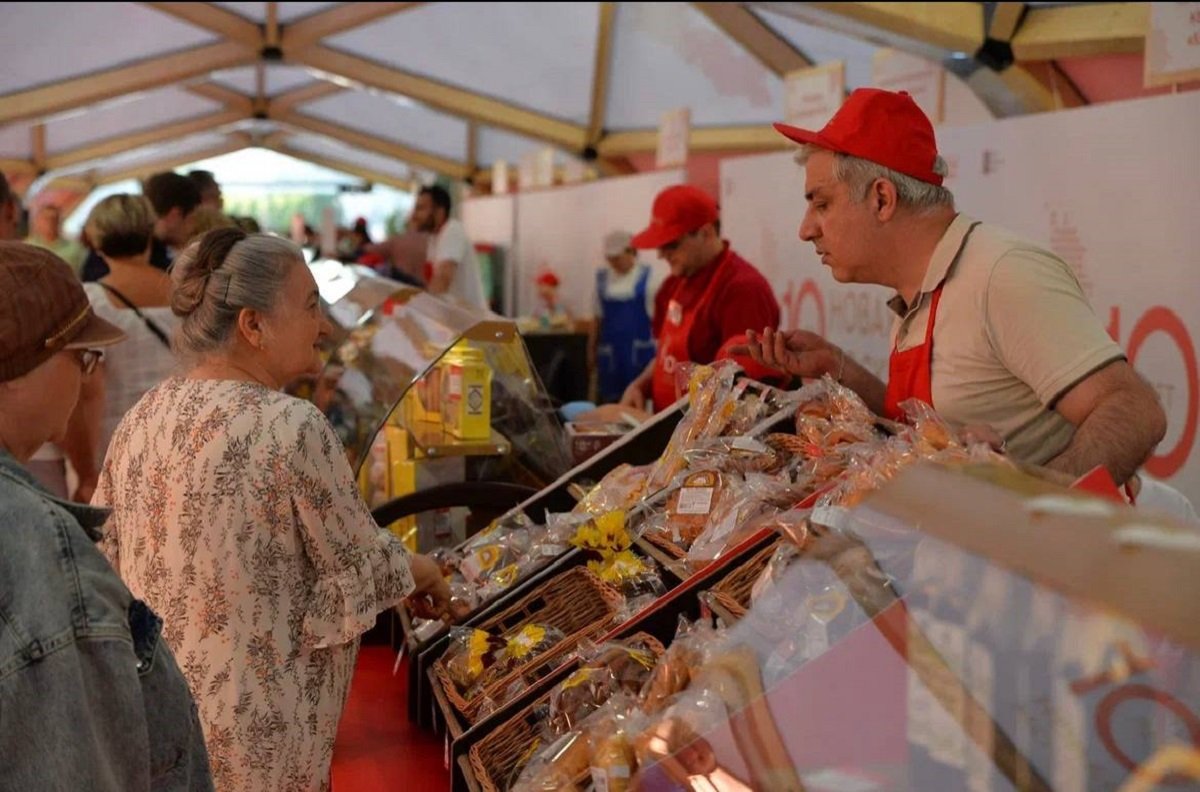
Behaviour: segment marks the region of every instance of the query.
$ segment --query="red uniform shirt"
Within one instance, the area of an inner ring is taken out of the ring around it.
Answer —
[[[720,297],[702,306],[688,339],[689,360],[702,364],[712,363],[726,340],[749,329],[760,331],[765,327],[778,328],[780,320],[780,307],[768,282],[758,270],[731,250],[727,241],[725,252],[690,277],[669,276],[663,283],[656,296],[653,326],[655,337],[659,336],[671,299],[680,302],[685,312],[692,310],[718,269],[716,265],[725,254],[730,257],[726,284],[720,290]]]

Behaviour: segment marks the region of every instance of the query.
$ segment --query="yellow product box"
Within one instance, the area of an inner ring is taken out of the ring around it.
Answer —
[[[403,402],[405,422],[410,426],[417,423],[442,423],[443,419],[441,405],[442,377],[441,364],[435,366],[424,376],[414,382],[405,397]]]
[[[481,351],[466,346],[457,346],[446,354],[441,363],[441,374],[442,420],[446,430],[457,438],[465,440],[488,440],[491,436],[490,408],[492,374]]]
[[[403,427],[392,423],[390,418],[383,428],[384,437],[386,442],[389,465],[393,465],[397,462],[411,460],[416,458],[415,447],[411,433]],[[398,491],[393,487],[391,491],[393,498],[407,493],[405,491]]]

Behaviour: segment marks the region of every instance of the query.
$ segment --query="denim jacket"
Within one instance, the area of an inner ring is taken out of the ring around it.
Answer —
[[[135,790],[213,790],[201,726],[188,686],[167,646],[159,638],[161,622],[149,608],[132,596],[94,544],[108,511],[57,500],[44,491],[13,457],[0,450],[0,791],[87,790],[129,792]]]

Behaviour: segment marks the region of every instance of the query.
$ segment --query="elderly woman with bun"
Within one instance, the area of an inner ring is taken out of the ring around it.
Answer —
[[[378,527],[358,494],[345,453],[328,421],[314,405],[281,392],[285,385],[319,366],[318,346],[331,328],[322,312],[316,285],[298,247],[280,237],[219,228],[193,243],[174,264],[171,308],[182,322],[173,344],[187,362],[183,373],[153,388],[131,409],[114,434],[93,503],[114,509],[101,547],[128,586],[164,617],[164,634],[196,696],[217,788],[224,792],[328,790],[332,747],[355,663],[360,635],[374,624],[377,614],[407,598],[425,615],[445,615],[450,594],[436,564],[424,556],[410,555],[392,534]]]

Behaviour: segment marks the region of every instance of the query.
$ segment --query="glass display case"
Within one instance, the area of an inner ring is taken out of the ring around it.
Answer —
[[[753,790],[1061,790],[1199,789],[1200,781],[1200,537],[1185,527],[1109,502],[1066,491],[1006,467],[913,467],[853,510],[815,513],[805,527],[782,544],[756,582],[749,610],[693,656],[692,684],[667,710],[648,719],[630,718],[629,756],[637,756],[636,789]]]
[[[366,502],[374,509],[396,499],[438,485],[484,481],[523,484],[533,493],[557,479],[572,466],[567,435],[512,323],[496,315],[471,310],[382,277],[364,268],[321,260],[310,265],[334,329],[326,344],[324,369],[308,395],[329,418],[344,445]],[[424,534],[413,515],[392,526],[415,549],[463,541],[465,510],[440,509],[438,519],[451,522]]]

